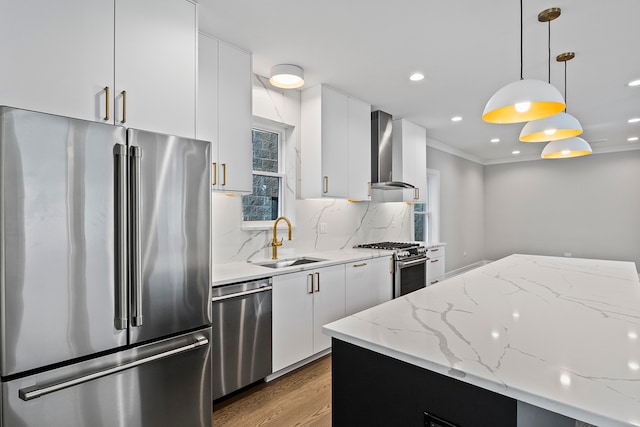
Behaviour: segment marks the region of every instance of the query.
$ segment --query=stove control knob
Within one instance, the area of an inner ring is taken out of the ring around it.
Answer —
[[[408,256],[409,254],[409,252],[407,251],[399,251],[398,254],[398,256],[402,257],[404,256]]]
[[[419,254],[423,254],[427,252],[427,249],[423,247],[419,247],[421,248],[418,248],[418,252]]]

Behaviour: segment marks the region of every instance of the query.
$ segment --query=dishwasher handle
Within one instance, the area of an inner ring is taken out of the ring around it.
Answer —
[[[212,303],[219,302],[225,300],[241,297],[253,294],[271,291],[273,287],[271,286],[266,286],[255,289],[222,296],[212,298]]]

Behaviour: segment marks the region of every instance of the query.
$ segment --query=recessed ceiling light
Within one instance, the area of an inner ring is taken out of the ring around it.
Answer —
[[[516,155],[521,153],[520,152],[519,150],[518,150],[514,150],[516,151],[512,151],[512,154]]]
[[[461,116],[455,116],[451,118],[451,121],[456,122],[463,120]]]
[[[632,87],[636,86],[640,86],[640,79],[636,80],[634,80],[628,83],[628,86]]]
[[[494,138],[489,141],[492,143],[496,143],[500,142],[500,139],[498,138]]]
[[[628,123],[633,123],[640,122],[640,118],[632,118],[628,120]]]
[[[409,77],[411,81],[419,81],[423,80],[425,76],[421,73],[418,72],[414,73]]]
[[[640,139],[638,137],[631,137],[626,140],[630,142],[637,141]]]

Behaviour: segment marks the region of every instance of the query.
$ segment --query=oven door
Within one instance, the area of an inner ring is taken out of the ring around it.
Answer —
[[[427,275],[427,263],[428,259],[426,256],[416,259],[396,261],[396,265],[394,281],[394,298],[404,295],[422,288],[426,287]]]

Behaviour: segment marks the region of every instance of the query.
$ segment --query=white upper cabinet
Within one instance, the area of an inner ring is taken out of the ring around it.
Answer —
[[[348,198],[358,200],[369,200],[371,195],[371,105],[357,99],[349,97],[349,120],[348,157],[349,161],[348,170]]]
[[[370,180],[370,105],[347,95],[341,93],[325,85],[320,85],[302,91],[301,99],[302,109],[301,113],[302,181],[301,194],[303,198],[313,198],[328,197],[367,200]]]
[[[49,0],[12,1],[0,0],[0,46],[5,64],[0,70],[0,104],[50,113],[189,137],[195,136],[195,117],[197,22],[196,3],[186,0]],[[122,91],[126,91],[126,121],[122,123],[124,112]]]
[[[423,203],[427,201],[427,176],[426,129],[404,119],[393,120],[392,132],[393,144],[393,180],[405,182],[413,185],[417,188],[408,192],[404,192],[405,196],[404,201],[411,201]]]
[[[105,121],[107,100],[105,87],[109,87],[113,97],[114,67],[114,1],[92,0],[34,0],[26,1],[0,0],[0,50],[3,64],[0,68],[0,104],[15,107],[96,121]],[[114,118],[111,105],[110,119]]]
[[[186,0],[116,0],[115,33],[115,108],[116,124],[168,134],[195,138],[197,39],[197,21],[196,4]]]
[[[202,33],[199,37],[197,132],[197,138],[212,141],[212,189],[224,192],[251,193],[252,189],[252,150],[251,137],[252,115],[251,72],[251,54]]]

